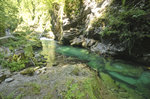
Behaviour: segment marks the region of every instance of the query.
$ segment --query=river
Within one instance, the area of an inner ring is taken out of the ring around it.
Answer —
[[[55,53],[58,53],[63,55],[66,56],[78,58],[79,60],[83,61],[93,70],[97,73],[99,77],[106,85],[111,86],[110,90],[115,90],[115,87],[119,88],[123,88],[130,94],[141,94],[139,95],[143,98],[138,97],[137,99],[148,99],[150,96],[150,70],[149,70],[138,64],[133,63],[121,60],[109,58],[105,58],[88,51],[88,50],[80,48],[69,46],[59,45],[56,41],[49,39],[45,38],[41,38],[41,40],[43,48],[41,53],[47,58],[47,66],[52,66],[55,61]],[[125,94],[125,99],[128,99],[128,96],[127,98]],[[120,93],[119,91],[118,93]],[[131,97],[130,99],[132,99]]]

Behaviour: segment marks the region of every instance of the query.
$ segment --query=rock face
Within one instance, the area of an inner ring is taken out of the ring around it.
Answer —
[[[107,7],[111,5],[112,1],[113,0],[105,0],[101,2],[100,2],[93,0],[83,0],[83,2],[81,5],[81,9],[77,17],[76,15],[75,18],[71,20],[68,17],[64,16],[63,29],[63,33],[62,42],[65,44],[69,44],[75,46],[81,46],[89,49],[94,52],[96,52],[100,54],[104,54],[115,55],[119,52],[121,52],[125,51],[125,45],[121,43],[113,43],[114,40],[109,38],[105,39],[100,36],[99,32],[103,30],[101,29],[105,27],[103,26],[97,27],[93,27],[93,22],[99,18],[102,17],[105,12]]]
[[[92,51],[107,56],[114,56],[120,58],[124,58],[129,59],[129,58],[135,61],[139,61],[140,62],[149,64],[150,63],[149,58],[150,57],[144,56],[150,53],[148,45],[146,42],[149,42],[149,38],[147,39],[144,38],[140,39],[135,39],[135,42],[128,42],[128,40],[127,39],[123,41],[120,40],[120,34],[126,31],[119,31],[119,36],[115,34],[118,31],[112,31],[115,32],[104,36],[103,35],[104,30],[108,30],[105,28],[112,28],[107,22],[106,18],[107,16],[111,18],[108,14],[106,17],[106,12],[107,14],[109,8],[114,9],[114,11],[122,12],[125,10],[121,9],[121,5],[117,5],[116,2],[121,3],[121,2],[113,0],[78,0],[74,1],[70,1],[73,2],[76,8],[75,10],[72,6],[72,11],[69,5],[64,6],[69,8],[68,12],[66,10],[64,11],[60,10],[61,6],[62,5],[57,5],[58,7],[57,8],[59,9],[54,9],[52,15],[52,22],[53,26],[52,27],[57,40],[61,40],[63,44],[66,44],[76,46],[84,47],[91,50]],[[76,1],[80,1],[80,6],[77,6]],[[134,43],[134,45],[131,49],[129,48],[132,43]],[[63,16],[59,13],[63,12]],[[68,15],[68,13],[69,13],[73,14],[72,15]],[[59,14],[60,15],[62,17],[58,18]],[[53,13],[57,12],[57,14],[56,15]],[[61,18],[62,24],[60,21]],[[137,50],[140,49],[140,51]],[[113,26],[116,27],[118,26]]]
[[[51,22],[52,26],[52,30],[55,35],[55,39],[57,40],[61,40],[62,34],[62,22],[61,24],[63,10],[63,6],[61,4],[55,3],[53,4],[53,8],[54,9],[50,10],[50,13],[52,18]]]

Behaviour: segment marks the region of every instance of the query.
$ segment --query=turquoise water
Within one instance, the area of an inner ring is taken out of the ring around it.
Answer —
[[[57,43],[52,40],[42,40],[43,50],[43,54],[45,54],[46,55],[48,60],[46,61],[50,64],[47,65],[51,66],[53,63],[55,59],[55,53],[58,53],[67,56],[75,57],[78,58],[78,59],[86,62],[88,66],[97,72],[98,72],[99,76],[105,80],[106,78],[109,82],[109,84],[114,83],[114,82],[121,87],[123,87],[127,89],[132,88],[132,90],[138,91],[143,97],[143,99],[148,99],[150,96],[150,71],[146,71],[141,67],[143,66],[139,66],[131,64],[130,64],[127,62],[119,60],[107,59],[99,56],[93,53],[90,53],[88,50],[80,48],[76,48],[71,46],[66,46],[55,44]],[[107,78],[108,76],[112,78],[113,80],[109,81]],[[104,77],[103,77],[104,75],[109,75]],[[140,97],[139,99],[141,99]]]

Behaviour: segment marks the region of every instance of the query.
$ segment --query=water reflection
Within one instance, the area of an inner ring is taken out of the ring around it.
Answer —
[[[41,40],[43,48],[42,52],[40,53],[45,56],[43,57],[47,59],[47,66],[52,66],[55,60],[55,41],[50,39],[46,39],[42,38]]]

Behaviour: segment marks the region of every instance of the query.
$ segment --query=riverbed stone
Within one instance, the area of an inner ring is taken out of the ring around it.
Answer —
[[[8,83],[13,81],[15,79],[11,78],[8,78],[4,80],[6,81],[4,82]]]

